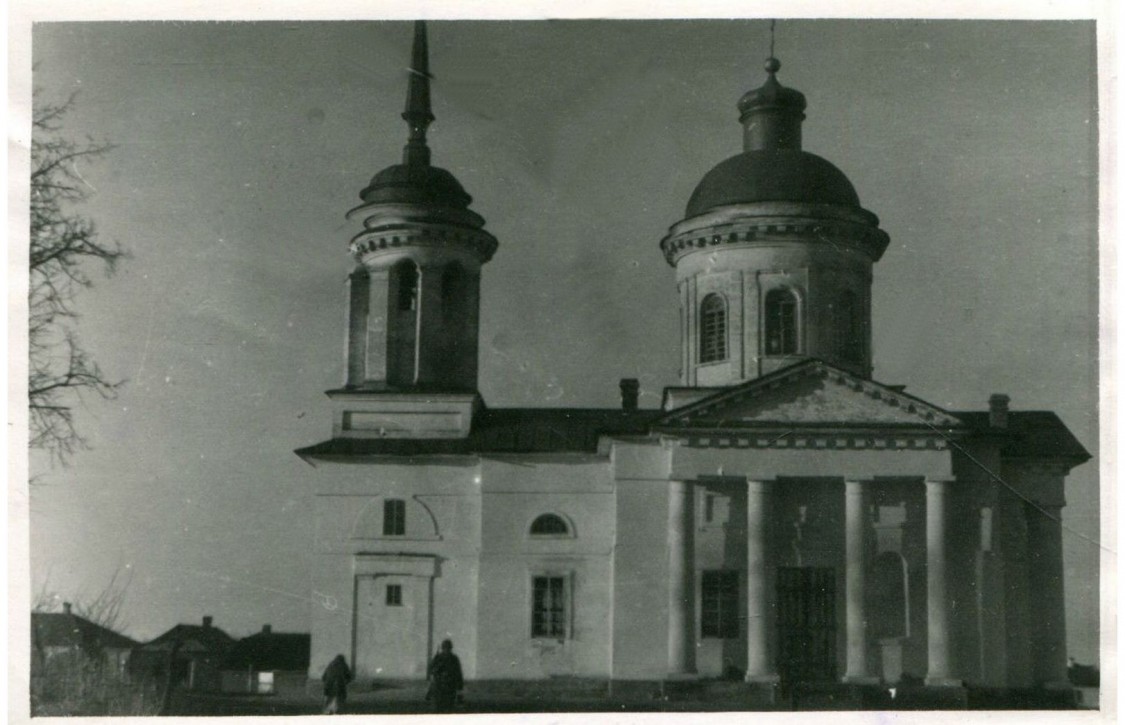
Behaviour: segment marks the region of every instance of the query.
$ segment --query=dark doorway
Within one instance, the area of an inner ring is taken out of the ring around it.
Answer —
[[[835,569],[826,567],[779,567],[777,571],[778,633],[779,650],[778,655],[779,673],[784,683],[831,681],[836,680],[836,662]]]

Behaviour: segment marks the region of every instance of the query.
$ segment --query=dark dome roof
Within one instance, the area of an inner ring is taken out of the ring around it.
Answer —
[[[375,175],[370,183],[359,195],[365,203],[390,203],[401,202],[460,208],[467,208],[472,200],[452,174],[446,170],[426,164],[400,164],[386,168]]]
[[[727,159],[708,172],[697,186],[688,203],[686,217],[693,217],[720,206],[763,201],[781,201],[832,204],[860,207],[860,201],[854,188],[843,172],[825,159],[810,153],[793,149],[769,149],[747,151]]]

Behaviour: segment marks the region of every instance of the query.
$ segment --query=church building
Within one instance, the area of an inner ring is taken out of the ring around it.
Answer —
[[[1090,456],[1053,412],[1009,410],[1009,397],[996,393],[976,411],[949,411],[873,379],[871,336],[872,270],[890,238],[836,165],[801,148],[806,97],[778,82],[779,61],[767,59],[764,82],[738,101],[744,147],[705,175],[658,247],[674,272],[680,303],[682,379],[664,390],[660,409],[639,409],[637,380],[622,379],[619,409],[493,408],[478,393],[478,336],[482,269],[499,247],[453,174],[432,164],[425,134],[432,120],[425,26],[418,23],[404,115],[410,133],[401,162],[376,173],[347,217],[362,225],[348,246],[355,265],[347,280],[346,379],[329,396],[333,423],[328,440],[299,450],[316,496],[310,678],[343,653],[360,681],[425,679],[427,662],[443,639],[452,638],[469,681],[570,677],[620,681],[739,677],[750,683],[837,682],[871,684],[919,680],[930,686],[1049,687],[1067,681],[1061,519],[1066,474]]]

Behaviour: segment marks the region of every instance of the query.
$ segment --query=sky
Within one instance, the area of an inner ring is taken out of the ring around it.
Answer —
[[[138,23],[39,23],[33,31],[34,81],[45,101],[79,94],[66,131],[116,144],[108,157],[79,169],[94,193],[80,210],[133,255],[115,275],[80,293],[80,337],[109,376],[126,381],[115,401],[86,400],[77,421],[91,447],[60,468],[33,456],[30,519],[32,587],[70,599],[90,598],[119,570],[129,579],[122,619],[127,633],[142,640],[206,615],[235,637],[261,629],[309,631],[312,501],[310,468],[291,452],[331,435],[327,390],[342,383],[347,242],[360,226],[343,218],[373,174],[399,160],[407,131],[401,119],[412,28],[404,22]],[[1013,409],[1054,409],[1095,457],[1068,479],[1064,538],[1070,655],[1085,663],[1097,655],[1098,468],[1097,369],[1097,130],[1094,25],[1088,22],[792,20],[778,23],[779,80],[808,97],[803,147],[842,168],[892,240],[873,276],[874,377],[949,410],[985,409],[991,392],[1009,393]],[[642,406],[657,407],[663,386],[678,382],[678,303],[673,273],[656,246],[708,169],[742,149],[735,102],[764,79],[768,21],[665,21],[431,22],[429,32],[435,121],[429,133],[434,163],[455,173],[500,245],[482,280],[480,391],[492,406],[617,406],[619,377],[640,378]]]

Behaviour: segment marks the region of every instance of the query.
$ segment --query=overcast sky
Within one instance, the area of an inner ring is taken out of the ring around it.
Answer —
[[[128,380],[116,401],[89,400],[77,420],[92,446],[65,469],[46,470],[31,497],[32,576],[69,598],[96,593],[119,567],[133,572],[124,614],[128,634],[144,639],[207,614],[235,637],[271,623],[276,630],[308,631],[311,530],[310,470],[291,450],[328,438],[331,418],[323,391],[341,383],[347,241],[359,228],[342,217],[375,172],[399,160],[407,131],[401,119],[411,36],[409,23],[176,23],[39,24],[34,31],[35,83],[49,101],[80,93],[67,130],[117,144],[110,156],[79,171],[97,193],[82,210],[133,254],[116,276],[81,294],[81,337],[109,375]],[[950,410],[985,409],[991,392],[1009,393],[1014,409],[1055,409],[1088,449],[1097,454],[1096,63],[1092,22],[789,21],[778,24],[779,79],[809,98],[803,146],[840,166],[892,239],[874,274],[875,377]],[[640,377],[643,405],[656,406],[663,386],[678,383],[678,312],[674,276],[656,246],[707,169],[742,148],[735,102],[764,79],[767,21],[551,22],[434,22],[429,26],[435,122],[429,135],[435,163],[456,174],[501,245],[483,277],[480,388],[489,405],[616,406],[618,378]],[[1068,482],[1065,537],[1070,653],[1086,662],[1097,657],[1097,548],[1076,534],[1097,538],[1097,459],[1077,469]]]

